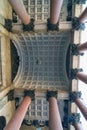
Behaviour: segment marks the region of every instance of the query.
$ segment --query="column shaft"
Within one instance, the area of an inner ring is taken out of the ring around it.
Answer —
[[[22,0],[8,0],[12,7],[15,11],[24,24],[26,25],[30,23],[30,19],[28,14],[25,8]]]
[[[80,123],[75,123],[74,126],[75,130],[83,130],[82,124]]]
[[[78,72],[76,75],[76,79],[77,78],[87,84],[87,75],[86,75],[82,73]]]
[[[82,113],[86,120],[87,120],[87,108],[83,101],[81,99],[77,98],[75,101],[76,104]]]
[[[23,99],[23,101],[22,102],[16,111],[12,118],[9,122],[5,128],[5,130],[19,130],[20,128],[24,117],[31,102],[31,98],[27,96]]]
[[[63,130],[61,122],[61,120],[59,112],[56,98],[52,97],[50,98],[49,99],[49,130]]]
[[[80,23],[84,23],[87,18],[87,6],[85,9],[79,17],[79,19]]]
[[[60,13],[63,1],[64,0],[51,0],[50,3],[51,1],[50,8],[50,20],[52,24],[57,24],[57,23],[59,20]]]
[[[83,51],[87,50],[87,42],[84,43],[77,46],[79,52],[82,51]]]

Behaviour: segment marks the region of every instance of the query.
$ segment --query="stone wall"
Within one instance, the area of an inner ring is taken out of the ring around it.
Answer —
[[[5,19],[12,19],[12,11],[11,7],[8,2],[8,0],[0,0],[0,35],[1,49],[0,54],[1,52],[1,57],[2,73],[1,71],[2,75],[2,85],[0,87],[0,116],[4,116],[6,117],[6,121],[8,124],[8,122],[12,116],[14,112],[15,108],[15,104],[14,101],[10,102],[12,101],[8,101],[7,94],[10,90],[11,86],[11,64],[10,49],[10,33],[6,30],[5,25]]]

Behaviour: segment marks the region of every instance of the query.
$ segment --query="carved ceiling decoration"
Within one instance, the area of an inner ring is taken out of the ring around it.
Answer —
[[[64,32],[66,33],[52,32],[54,33],[35,33],[31,34],[27,33],[23,34],[15,35],[15,37],[13,41],[17,49],[19,57],[20,62],[19,63],[19,67],[18,72],[15,79],[14,80],[14,84],[16,88],[20,88],[35,89],[43,90],[43,89],[47,90],[48,89],[53,89],[68,90],[69,88],[69,80],[67,75],[66,66],[67,53],[69,46],[71,37],[70,36],[70,32],[68,33]]]

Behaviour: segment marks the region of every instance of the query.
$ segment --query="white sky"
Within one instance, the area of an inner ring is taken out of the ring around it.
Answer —
[[[83,83],[84,82],[79,81],[78,87],[79,85],[79,91],[83,92],[82,93],[82,97],[86,105],[87,105],[87,84]],[[87,74],[87,51],[85,51],[84,54],[84,56],[80,56],[80,66],[78,66],[82,68],[84,73]],[[86,27],[85,31],[82,31],[81,43],[87,42],[87,25],[86,23]],[[83,126],[84,130],[86,130],[87,128],[87,122],[82,115],[81,119]],[[85,7],[87,6],[87,1],[85,6],[84,4],[84,8]]]

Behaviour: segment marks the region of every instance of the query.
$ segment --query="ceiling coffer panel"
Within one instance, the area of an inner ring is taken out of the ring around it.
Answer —
[[[25,34],[15,35],[15,38],[14,43],[17,49],[20,60],[18,72],[13,82],[16,88],[36,89],[42,90],[45,89],[45,90],[50,89],[59,90],[57,89],[64,90],[68,90],[69,88],[69,81],[67,76],[66,67],[66,61],[67,53],[69,46],[70,40],[71,38],[70,33],[62,32],[63,33],[55,32],[53,33],[40,33],[28,34],[30,33]]]

